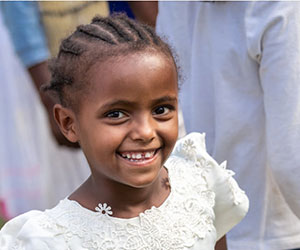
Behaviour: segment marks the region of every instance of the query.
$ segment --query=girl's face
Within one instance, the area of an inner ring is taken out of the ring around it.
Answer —
[[[118,182],[132,187],[139,188],[148,186],[156,180],[162,167],[172,150],[178,135],[177,104],[178,92],[177,73],[173,62],[163,55],[143,52],[112,59],[95,65],[88,74],[90,89],[86,97],[82,97],[81,103],[74,124],[76,136],[89,162],[94,178],[106,182]]]

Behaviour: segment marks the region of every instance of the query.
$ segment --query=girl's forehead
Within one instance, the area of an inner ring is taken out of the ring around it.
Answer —
[[[124,69],[128,67],[128,63],[131,66],[138,65],[142,63],[146,66],[154,66],[159,63],[160,64],[164,63],[166,67],[167,66],[168,66],[176,68],[174,61],[170,56],[158,51],[154,50],[143,50],[145,51],[141,51],[122,53],[108,57],[109,58],[101,58],[101,57],[96,60],[93,66],[98,68],[97,70],[99,70],[99,68],[103,69],[107,70],[108,69],[113,69],[113,67],[119,67],[119,69],[124,68]]]
[[[91,99],[97,100],[101,99],[102,101],[113,98],[118,99],[123,99],[126,97],[133,99],[140,99],[140,97],[151,99],[166,95],[169,96],[177,96],[178,89],[177,78],[177,71],[172,61],[165,56],[157,53],[138,53],[115,58],[114,58],[95,64],[89,73],[89,94]]]
[[[104,61],[101,60],[97,62],[88,70],[87,74],[87,78],[91,85],[92,83],[102,82],[119,81],[117,82],[135,81],[139,79],[146,79],[158,77],[157,81],[161,81],[169,75],[177,79],[178,78],[176,66],[172,58],[168,57],[162,53],[140,52],[130,54],[122,55],[111,57]]]

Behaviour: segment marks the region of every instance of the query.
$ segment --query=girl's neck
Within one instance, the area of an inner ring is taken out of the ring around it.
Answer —
[[[116,182],[114,185],[106,183],[105,179],[98,180],[96,177],[90,176],[85,183],[76,190],[69,198],[69,199],[78,201],[83,207],[94,211],[96,206],[100,203],[106,203],[112,208],[113,214],[112,216],[122,218],[130,218],[138,216],[141,213],[153,206],[158,207],[164,202],[170,193],[170,187],[168,179],[168,173],[166,169],[162,168],[158,177],[151,185],[144,188],[133,188]]]

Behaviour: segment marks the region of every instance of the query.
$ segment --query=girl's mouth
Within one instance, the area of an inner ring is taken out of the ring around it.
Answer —
[[[141,162],[145,161],[150,160],[154,157],[160,148],[159,148],[155,150],[141,151],[132,151],[118,152],[118,156],[119,154],[122,158],[131,162]]]

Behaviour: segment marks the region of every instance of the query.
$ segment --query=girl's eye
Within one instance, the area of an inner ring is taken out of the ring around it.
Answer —
[[[119,119],[124,117],[125,115],[123,112],[119,111],[113,111],[108,113],[107,112],[106,117],[115,119]]]
[[[157,107],[153,112],[154,115],[164,115],[170,113],[172,109],[171,107],[161,106]]]

